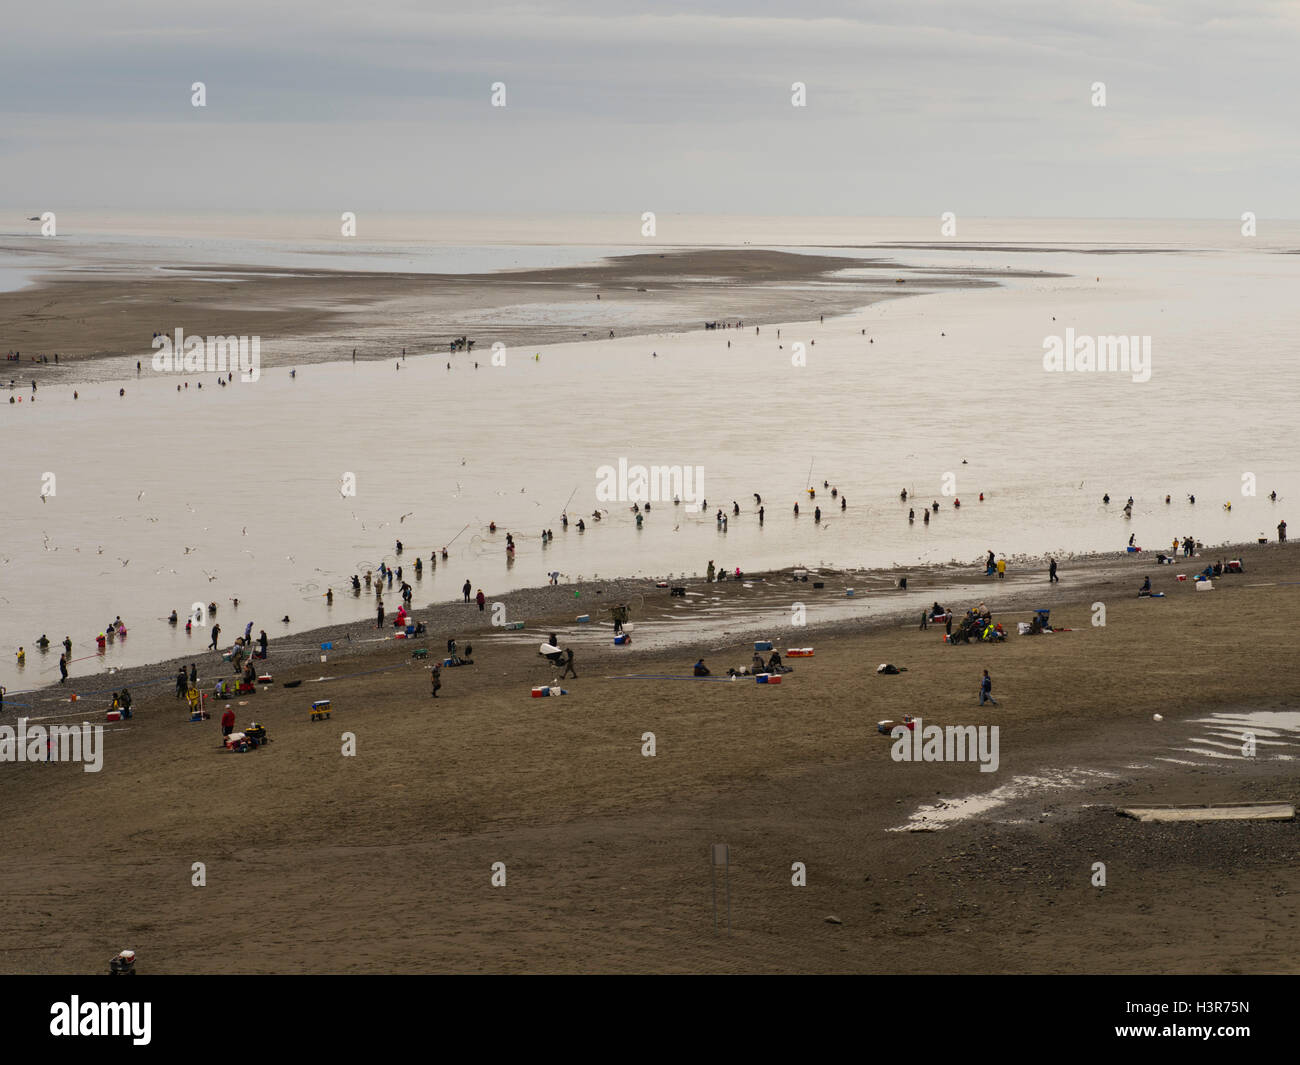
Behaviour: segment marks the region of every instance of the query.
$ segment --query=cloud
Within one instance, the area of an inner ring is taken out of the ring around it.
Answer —
[[[1210,214],[1234,197],[1288,215],[1300,165],[1279,148],[1290,140],[1300,13],[1294,5],[1247,0],[1229,7],[1197,0],[1046,5],[1036,0],[882,3],[835,0],[680,3],[627,0],[456,4],[380,0],[344,9],[294,0],[180,7],[151,0],[115,5],[66,1],[13,11],[0,47],[0,120],[6,141],[6,198],[19,207],[38,195],[83,205],[336,208],[340,199],[412,210],[619,210],[661,199],[680,210],[736,209],[755,213],[850,213],[933,214],[939,199],[981,213],[1014,212],[1018,203],[1055,198],[1059,215]],[[1147,175],[1133,182],[1097,180],[1101,169]],[[193,81],[207,85],[208,107],[189,106]],[[1090,85],[1107,84],[1108,107],[1091,107]],[[807,84],[807,108],[790,106],[794,81]],[[508,107],[490,107],[491,85],[506,84]],[[1051,173],[1050,190],[1031,185]]]

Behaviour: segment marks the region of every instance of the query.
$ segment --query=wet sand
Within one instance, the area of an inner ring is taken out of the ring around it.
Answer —
[[[260,336],[263,367],[352,358],[392,358],[404,347],[414,352],[446,351],[451,339],[464,335],[477,340],[475,355],[486,359],[493,343],[530,346],[608,337],[611,327],[620,337],[702,329],[704,321],[742,319],[750,326],[838,314],[900,295],[997,284],[976,270],[917,269],[892,260],[810,255],[758,249],[664,251],[613,257],[591,266],[462,275],[293,270],[232,265],[111,274],[70,270],[42,276],[37,285],[0,295],[0,332],[5,349],[24,353],[24,361],[4,363],[7,375],[22,380],[56,378],[69,384],[86,378],[93,360],[124,356],[149,362],[153,332]],[[59,353],[60,365],[31,363],[29,355]],[[836,276],[849,269],[873,271],[869,278]],[[529,307],[538,304],[549,305],[540,321]]]
[[[1172,576],[1195,568],[1111,558],[1072,562],[1051,589],[1041,571],[983,583],[987,604],[1009,629],[1041,605],[1068,631],[989,646],[950,646],[909,618],[890,616],[882,589],[880,617],[771,630],[780,647],[815,645],[780,686],[688,680],[619,680],[625,673],[684,674],[702,652],[717,675],[750,661],[752,636],[726,624],[761,600],[773,612],[815,592],[776,573],[753,587],[685,582],[692,591],[720,594],[716,617],[675,647],[651,651],[648,636],[707,599],[676,600],[643,584],[525,592],[508,614],[528,617],[523,633],[501,633],[473,606],[441,604],[427,644],[436,655],[449,633],[474,644],[475,666],[445,670],[439,701],[428,699],[429,673],[404,640],[362,645],[376,630],[352,625],[353,646],[281,656],[272,643],[273,687],[238,704],[239,723],[263,721],[274,742],[246,756],[221,752],[216,720],[190,725],[159,667],[119,676],[133,684],[137,716],[110,735],[101,774],[68,765],[0,765],[4,891],[10,927],[0,969],[15,972],[98,972],[112,952],[130,945],[145,972],[832,972],[1298,972],[1292,937],[1300,896],[1297,824],[1147,825],[1114,816],[1116,804],[1296,799],[1294,742],[1263,749],[1266,757],[1217,761],[1184,753],[1193,720],[1217,712],[1300,707],[1288,621],[1296,610],[1300,573],[1293,547],[1241,547],[1247,570],[1202,594]],[[1001,768],[987,775],[971,764],[895,763],[874,723],[909,711],[941,724],[999,724]],[[1073,772],[1072,787],[1029,787],[998,809],[933,832],[896,832],[920,809],[1051,772]],[[555,676],[534,647],[553,625],[575,634],[578,676],[563,699],[530,699],[528,689]],[[732,935],[714,935],[707,846],[731,845]],[[614,648],[604,601],[636,595],[632,648]],[[908,585],[938,599],[970,570],[910,571]],[[980,669],[993,673],[999,708],[975,705]],[[32,716],[86,712],[33,695]],[[1141,572],[1151,569],[1164,600],[1136,599]],[[332,698],[333,720],[311,723],[308,705]],[[842,597],[845,577],[827,574],[824,595]],[[807,864],[808,887],[790,886],[794,861]],[[207,863],[207,887],[190,886],[194,861]],[[340,757],[343,731],[356,735],[356,757]],[[899,677],[874,674],[883,660],[909,669]],[[1096,861],[1107,864],[1107,887],[1091,886]],[[507,863],[506,886],[489,883],[496,861]],[[200,660],[206,681],[221,667],[211,653]],[[1091,625],[1095,602],[1107,604],[1107,625]],[[657,755],[642,757],[645,732],[655,732]]]

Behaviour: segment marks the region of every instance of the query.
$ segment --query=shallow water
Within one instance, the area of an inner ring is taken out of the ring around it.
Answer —
[[[506,366],[490,366],[490,339],[471,358],[430,355],[394,362],[315,365],[217,389],[213,375],[183,377],[146,372],[115,383],[41,387],[37,402],[0,406],[6,526],[0,552],[0,682],[14,690],[56,678],[57,653],[38,658],[34,638],[73,636],[75,658],[94,654],[93,636],[120,613],[132,632],[104,657],[115,665],[154,660],[207,644],[159,622],[168,611],[217,600],[226,643],[251,620],[272,635],[373,614],[373,594],[351,599],[345,578],[387,561],[427,560],[414,602],[457,598],[464,579],[487,594],[544,583],[550,570],[577,577],[702,573],[708,562],[751,570],[798,564],[874,567],[981,558],[988,549],[1014,555],[1122,549],[1131,531],[1148,550],[1190,533],[1208,544],[1272,536],[1300,491],[1295,414],[1300,387],[1291,347],[1300,317],[1293,295],[1300,258],[1261,251],[1099,256],[934,249],[912,256],[926,262],[1069,272],[1074,277],[1007,279],[1006,286],[888,301],[846,318],[777,327],[598,341],[507,353]],[[638,531],[624,502],[593,524],[598,468],[624,459],[649,466],[702,466],[709,516],[658,503]],[[1046,374],[1042,340],[1069,326],[1081,334],[1150,334],[1154,369],[1145,384],[1120,374]],[[560,526],[566,500],[571,519],[588,516],[586,533]],[[453,557],[430,571],[429,551],[447,543]],[[806,366],[791,365],[793,341],[805,342]],[[11,665],[19,643],[30,653],[24,674]],[[839,487],[849,502],[843,513],[822,480]],[[513,567],[504,553],[506,531],[519,543]],[[356,475],[356,497],[339,494],[347,472]],[[1257,477],[1257,496],[1242,496],[1243,474]],[[758,525],[752,492],[762,493],[767,521]],[[55,494],[41,501],[45,473],[55,474]],[[722,505],[730,517],[724,533],[710,514]],[[941,502],[928,528],[919,504]],[[1128,494],[1136,499],[1131,522],[1119,510]],[[961,510],[943,492],[952,473]]]

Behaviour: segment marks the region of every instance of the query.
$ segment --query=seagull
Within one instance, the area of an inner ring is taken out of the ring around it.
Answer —
[[[399,517],[399,524],[404,522],[405,517],[412,516],[414,512],[409,512]]]
[[[207,578],[209,582],[213,582],[217,579],[216,575],[212,574],[205,570],[201,570]]]
[[[246,536],[247,535],[247,531],[246,526],[242,528],[241,536],[242,535]]]
[[[197,550],[197,546],[191,547],[184,547],[184,554],[189,555],[193,550]]]
[[[129,559],[124,560],[119,557],[118,556],[118,560],[124,568],[129,564]]]
[[[141,490],[137,496],[137,501],[141,500],[145,494],[145,490]]]

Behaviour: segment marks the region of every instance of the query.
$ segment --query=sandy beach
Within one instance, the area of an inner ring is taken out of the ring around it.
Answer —
[[[927,271],[921,278],[894,259],[810,255],[759,249],[667,250],[607,258],[592,266],[461,275],[295,270],[233,264],[158,271],[128,268],[45,273],[34,285],[0,295],[0,332],[8,349],[24,353],[24,361],[5,364],[10,377],[77,381],[87,379],[88,362],[117,355],[148,359],[152,333],[183,327],[189,335],[261,335],[265,367],[349,359],[392,358],[405,347],[413,353],[445,351],[451,339],[464,335],[477,340],[477,351],[487,355],[493,343],[533,346],[608,337],[612,319],[618,336],[702,329],[704,321],[743,320],[752,325],[795,320],[817,313],[831,315],[902,295],[996,284],[979,270]],[[540,302],[551,306],[558,321],[525,320],[524,309]],[[30,355],[57,353],[60,364],[32,363]],[[849,268],[869,276],[837,276]],[[36,249],[36,241],[17,245],[17,250]]]
[[[360,624],[291,638],[299,652],[270,651],[274,685],[236,702],[239,724],[261,721],[274,742],[244,756],[221,751],[217,719],[191,725],[170,687],[171,663],[120,673],[135,693],[136,716],[107,734],[102,773],[70,765],[9,765],[0,777],[0,804],[25,816],[5,819],[1,841],[13,859],[0,873],[12,927],[0,965],[7,972],[94,972],[107,940],[130,942],[155,972],[1296,972],[1288,939],[1300,896],[1295,823],[1157,825],[1116,817],[1122,804],[1294,800],[1300,732],[1283,730],[1253,758],[1207,757],[1201,734],[1210,715],[1296,714],[1300,700],[1286,626],[1300,583],[1292,547],[1242,547],[1245,573],[1220,579],[1207,595],[1158,567],[1159,600],[1137,598],[1138,574],[1156,567],[1114,556],[1066,565],[1055,587],[1041,569],[985,582],[987,606],[1014,634],[1002,645],[952,646],[913,617],[790,626],[791,598],[842,597],[847,575],[823,572],[821,591],[774,572],[743,584],[690,582],[687,604],[644,582],[536,589],[508,603],[526,629],[503,633],[472,605],[441,603],[419,610],[432,657],[450,635],[474,645],[474,666],[443,670],[439,700],[430,700],[428,665],[411,658],[412,645]],[[895,762],[875,722],[910,713],[938,723],[1001,726],[999,770],[983,775],[974,764]],[[728,622],[770,609],[776,647],[815,646],[781,683],[618,679],[629,675],[684,676],[701,654],[717,676],[750,661],[754,633]],[[556,675],[534,648],[553,629],[578,651],[567,697],[533,700],[529,690]],[[732,934],[714,933],[708,855],[712,842],[730,844]],[[32,720],[100,720],[103,693],[73,705],[57,690],[24,696]],[[908,585],[942,601],[971,571],[913,571]],[[607,604],[634,601],[632,647],[614,647]],[[641,649],[683,609],[702,617],[661,650]],[[1036,607],[1051,607],[1054,635],[1014,635]],[[977,706],[976,681],[987,667],[999,706]],[[205,688],[226,668],[208,651],[197,657]],[[311,722],[310,702],[330,698],[333,719]],[[193,862],[205,862],[207,887],[191,887]],[[794,862],[805,863],[807,887],[791,886]],[[1094,862],[1106,863],[1107,886],[1092,887]],[[506,885],[492,887],[493,862],[506,863]],[[876,674],[880,661],[907,668],[897,677]],[[356,756],[341,756],[346,731],[355,737]],[[1104,627],[1091,624],[1098,601],[1108,608]],[[655,733],[655,756],[642,755],[645,733]],[[965,817],[962,800],[984,796]]]

